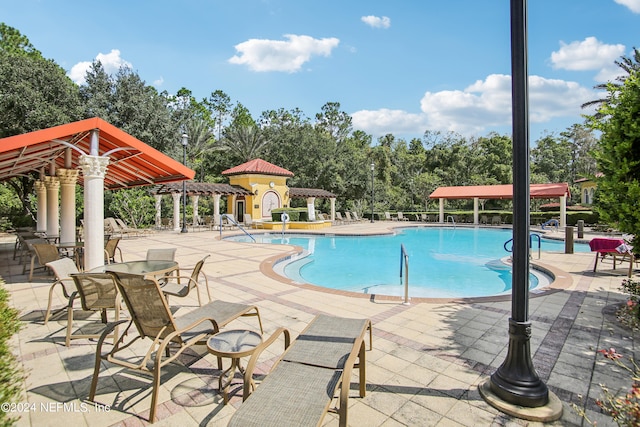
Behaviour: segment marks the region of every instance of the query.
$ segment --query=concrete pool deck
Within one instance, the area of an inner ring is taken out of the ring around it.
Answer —
[[[124,239],[119,243],[126,261],[144,258],[148,247],[177,247],[176,260],[186,270],[207,254],[211,254],[204,266],[213,298],[258,305],[267,336],[283,325],[296,336],[316,314],[370,318],[373,323],[373,350],[367,353],[367,397],[358,398],[353,378],[348,421],[355,426],[396,426],[587,425],[570,406],[574,403],[585,407],[588,418],[600,425],[613,425],[610,418],[601,414],[594,401],[601,396],[601,382],[613,390],[626,390],[631,387],[630,376],[596,353],[598,349],[613,348],[626,355],[634,355],[635,337],[631,331],[620,327],[613,314],[617,305],[627,299],[618,289],[628,270],[623,266],[614,270],[606,263],[593,273],[593,253],[542,253],[541,262],[565,272],[571,280],[565,289],[529,299],[529,318],[532,324],[531,356],[538,375],[563,403],[564,411],[561,420],[544,424],[517,419],[497,411],[482,398],[477,388],[503,363],[507,350],[511,302],[484,300],[467,303],[413,302],[404,306],[400,298],[370,299],[304,285],[295,285],[270,274],[272,262],[293,252],[293,247],[220,241],[218,231],[186,232],[157,232],[145,237]],[[64,344],[66,317],[63,313],[44,326],[42,318],[52,277],[39,272],[30,284],[20,264],[12,259],[14,238],[6,238],[0,247],[0,272],[11,295],[11,304],[19,310],[24,327],[11,341],[27,376],[19,414],[18,426],[146,426],[151,396],[149,379],[117,367],[103,365],[96,398],[97,406],[86,400],[93,370],[95,341],[75,339],[67,349]],[[206,355],[202,358],[183,356],[163,373],[157,426],[224,426],[243,399],[238,376],[228,405],[224,405],[217,389],[218,368],[205,348],[195,347],[193,351]],[[409,225],[381,221],[336,226],[318,232],[360,235],[387,232],[391,226]],[[184,299],[173,298],[170,303],[188,310],[198,304],[194,294]],[[253,319],[239,319],[226,328],[256,328]],[[328,413],[323,425],[337,426],[337,416]],[[261,369],[276,355],[268,353]],[[56,306],[65,304],[60,295]],[[225,230],[225,235],[238,233]]]

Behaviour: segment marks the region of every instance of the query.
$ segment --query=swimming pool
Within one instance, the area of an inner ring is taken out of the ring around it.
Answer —
[[[509,294],[511,290],[511,267],[500,260],[510,255],[504,248],[504,243],[512,237],[512,231],[507,229],[427,227],[399,229],[396,234],[371,236],[298,235],[274,233],[253,235],[258,243],[287,244],[301,246],[304,250],[304,255],[275,265],[274,270],[296,282],[312,284],[329,288],[361,293],[404,296],[404,277],[400,278],[401,246],[403,244],[409,257],[409,297],[448,298],[477,297]],[[543,251],[553,251],[564,252],[564,242],[545,239],[541,239]],[[530,276],[530,289],[549,284],[547,277],[533,272]],[[575,244],[574,252],[588,251],[589,247],[585,244]],[[533,258],[537,256],[537,239],[534,239]],[[252,241],[248,236],[232,238],[241,241]]]

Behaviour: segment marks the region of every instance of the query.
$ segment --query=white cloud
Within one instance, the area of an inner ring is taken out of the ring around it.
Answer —
[[[396,134],[414,134],[421,135],[427,128],[426,116],[421,114],[415,114],[406,112],[402,110],[378,109],[380,110],[364,110],[358,111],[352,114],[352,122],[355,129],[359,129],[375,136],[381,136],[389,133]]]
[[[420,135],[426,130],[452,131],[465,135],[478,134],[495,128],[511,125],[511,79],[510,75],[493,74],[482,80],[477,81],[463,90],[452,90],[436,92],[426,92],[420,101],[422,113],[418,114],[397,110],[382,109],[375,111],[364,110],[352,114],[354,127],[375,135],[382,135],[388,133],[413,133]],[[596,93],[574,82],[549,79],[538,76],[529,76],[529,113],[531,123],[543,123],[559,117],[578,117],[584,112],[581,108],[582,103],[599,97]]]
[[[116,73],[122,66],[131,67],[131,64],[120,57],[120,51],[117,49],[112,49],[110,53],[106,54],[100,53],[96,56],[95,60],[101,62],[106,73],[111,74]],[[92,62],[88,61],[84,61],[76,64],[72,67],[68,74],[71,79],[79,85],[81,85],[85,83],[86,72],[90,69]]]
[[[575,41],[568,44],[560,42],[561,48],[557,51],[551,53],[551,61],[553,68],[577,71],[594,70],[599,70],[594,79],[597,81],[605,81],[613,79],[618,75],[620,71],[615,63],[625,52],[625,46],[621,44],[612,45],[603,43],[599,41],[594,37],[588,37],[581,41]]]
[[[608,63],[612,62],[624,54],[625,46],[620,44],[614,45],[605,44],[599,41],[594,37],[588,37],[583,41],[575,41],[568,44],[560,41],[561,49],[551,54],[551,60],[553,68],[571,70],[593,70],[600,69]]]
[[[615,0],[615,2],[624,6],[625,6],[635,13],[640,13],[640,0]]]
[[[162,76],[155,80],[154,79],[153,85],[157,87],[162,86],[164,82],[164,78]]]
[[[389,28],[391,24],[390,18],[386,16],[379,17],[372,15],[368,15],[370,16],[365,16],[361,17],[362,22],[374,28]]]
[[[259,39],[251,39],[236,45],[235,49],[241,54],[231,57],[228,61],[234,64],[246,65],[253,71],[261,72],[274,71],[280,71],[292,73],[300,70],[303,64],[309,61],[312,56],[319,55],[327,57],[339,43],[339,38],[327,38],[317,39],[304,35],[284,35],[287,41]]]

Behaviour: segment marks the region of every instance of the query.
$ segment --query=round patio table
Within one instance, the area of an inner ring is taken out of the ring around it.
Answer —
[[[178,262],[174,261],[156,260],[139,260],[120,263],[114,263],[98,267],[92,270],[94,272],[109,272],[135,274],[154,276],[158,276],[167,274],[178,269]]]
[[[262,337],[259,333],[249,330],[225,330],[210,337],[207,342],[207,348],[210,353],[218,357],[222,357],[231,358],[231,364],[230,368],[221,373],[219,379],[219,389],[223,396],[224,404],[228,404],[228,391],[234,377],[236,369],[244,375],[244,369],[241,364],[240,358],[252,355],[258,345],[262,344]],[[252,379],[250,387],[255,388],[255,385]]]

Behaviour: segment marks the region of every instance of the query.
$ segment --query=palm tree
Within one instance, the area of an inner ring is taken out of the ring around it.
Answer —
[[[215,140],[213,130],[210,125],[209,122],[201,118],[193,117],[186,123],[185,128],[187,134],[189,138],[188,143],[188,153],[189,163],[197,172],[197,166],[201,165],[205,154],[214,150],[214,145]],[[201,170],[201,180],[204,179],[204,172]]]
[[[640,71],[640,51],[634,47],[632,57],[622,56],[620,60],[613,61],[617,66],[623,70],[625,74],[620,75],[612,82],[601,83],[593,87],[594,89],[608,91],[609,85],[613,85],[616,91],[622,86],[631,73]],[[609,102],[611,98],[612,92],[609,91],[607,97],[586,102],[580,107],[585,108],[594,106],[598,107]],[[600,116],[597,112],[595,116]]]
[[[236,124],[225,129],[223,138],[220,142],[222,149],[226,149],[232,151],[236,154],[244,161],[248,161],[257,157],[270,142],[260,128],[256,125],[240,125]]]

